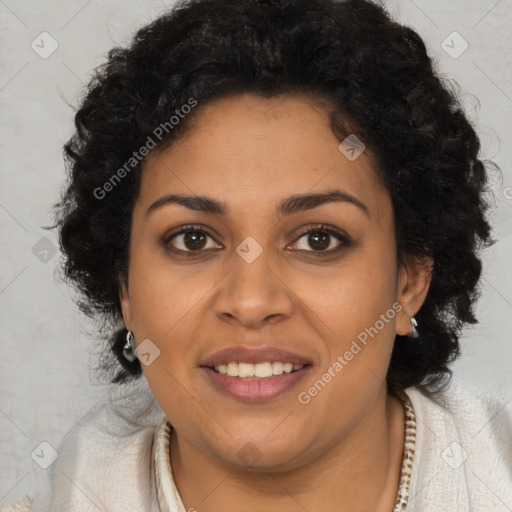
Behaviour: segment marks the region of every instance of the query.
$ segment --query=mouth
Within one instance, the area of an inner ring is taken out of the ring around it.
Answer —
[[[208,383],[215,392],[232,399],[250,404],[266,402],[277,399],[293,389],[303,380],[312,368],[312,364],[294,365],[277,361],[271,362],[254,363],[233,362],[214,366],[201,367]]]
[[[301,355],[275,347],[261,345],[257,347],[235,346],[223,349],[204,359],[200,364],[200,368],[206,377],[206,381],[214,391],[222,395],[248,403],[254,403],[266,401],[277,398],[293,388],[306,376],[313,367],[312,361]]]
[[[226,364],[222,364],[215,366],[208,366],[209,369],[221,375],[226,375],[229,377],[241,379],[267,379],[285,374],[296,373],[310,364],[300,364],[296,365],[289,362],[275,361],[268,361],[257,363],[249,363],[233,361]]]

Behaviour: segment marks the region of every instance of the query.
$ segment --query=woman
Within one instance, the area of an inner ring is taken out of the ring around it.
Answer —
[[[71,176],[57,218],[67,277],[82,293],[81,310],[115,328],[109,343],[113,358],[102,363],[122,392],[98,405],[61,444],[47,492],[26,503],[25,510],[295,511],[508,510],[512,507],[512,418],[504,403],[449,384],[449,364],[458,356],[461,328],[476,321],[473,310],[482,266],[477,251],[492,243],[486,215],[486,169],[478,158],[479,140],[456,99],[435,73],[420,36],[392,20],[382,8],[367,0],[198,0],[185,2],[138,32],[129,48],[111,50],[107,64],[98,69],[76,118],[76,134],[65,146]]]

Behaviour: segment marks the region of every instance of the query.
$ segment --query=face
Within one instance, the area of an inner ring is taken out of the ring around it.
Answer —
[[[385,378],[396,333],[410,334],[409,317],[418,311],[426,292],[413,265],[397,270],[392,203],[366,151],[352,160],[339,150],[340,141],[332,133],[327,112],[307,97],[285,96],[268,99],[245,93],[203,107],[187,134],[160,153],[150,153],[143,166],[140,193],[133,210],[128,280],[122,283],[120,296],[126,325],[134,334],[146,379],[179,438],[213,459],[242,467],[247,455],[260,468],[289,468],[317,457],[353,432],[383,394]],[[173,195],[200,196],[216,203],[197,200],[184,205],[165,197]],[[287,364],[294,364],[297,370],[286,374]],[[234,352],[215,355],[233,347]]]

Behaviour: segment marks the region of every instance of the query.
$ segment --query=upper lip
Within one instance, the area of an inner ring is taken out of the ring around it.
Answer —
[[[204,359],[199,366],[208,367],[217,366],[231,362],[257,363],[266,362],[272,362],[277,361],[285,363],[291,363],[294,365],[304,365],[311,364],[309,360],[301,355],[274,347],[264,347],[252,348],[241,346],[233,346],[221,350]]]

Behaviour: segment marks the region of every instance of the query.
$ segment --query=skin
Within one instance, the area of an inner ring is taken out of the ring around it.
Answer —
[[[170,450],[172,472],[186,509],[193,508],[200,512],[265,511],[392,511],[395,502],[403,453],[404,413],[400,400],[387,394],[385,380],[395,334],[411,334],[410,317],[420,309],[429,287],[424,265],[412,258],[397,272],[392,200],[378,178],[368,150],[351,162],[338,149],[339,142],[329,127],[328,112],[312,98],[294,95],[266,99],[249,93],[220,100],[199,109],[187,133],[162,152],[153,151],[144,162],[140,193],[133,210],[128,281],[121,277],[120,296],[125,324],[133,332],[137,344],[149,338],[161,352],[149,366],[141,365],[150,387],[173,427]],[[277,346],[309,357],[314,367],[299,386],[269,401],[257,404],[244,403],[214,389],[198,366],[203,359],[221,349],[238,344],[248,346]],[[297,394],[308,389],[350,347],[353,340],[397,303],[403,307],[306,406],[298,402]],[[292,195],[333,189],[346,191],[367,206],[369,215],[350,202],[331,202],[278,219],[274,212],[280,201]],[[198,194],[227,203],[229,216],[193,211],[177,204],[168,204],[147,214],[150,205],[167,194]],[[326,257],[314,256],[322,251],[305,233],[323,223],[347,233],[353,242],[347,246],[331,235],[325,247],[342,249]],[[199,250],[182,236],[165,241],[187,223],[211,229],[213,237],[205,236]],[[247,236],[252,236],[264,251],[249,265],[235,250]],[[247,467],[237,455],[248,442],[259,455],[253,467]],[[171,247],[192,253],[192,257],[172,252]]]

